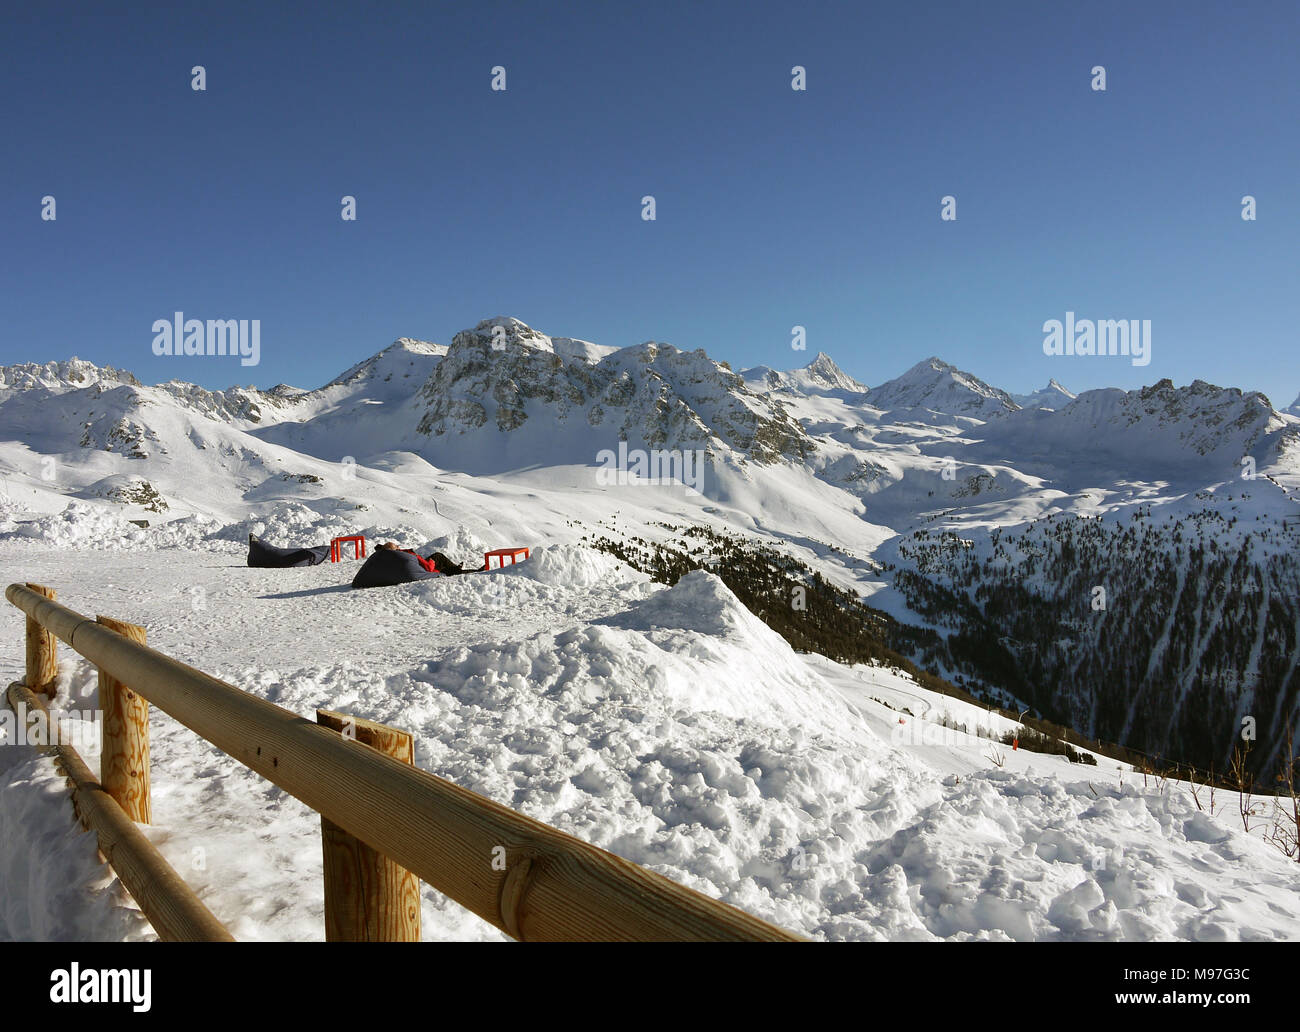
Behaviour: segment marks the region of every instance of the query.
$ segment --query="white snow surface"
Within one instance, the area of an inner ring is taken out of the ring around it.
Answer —
[[[0,542],[8,578],[55,585],[65,605],[143,623],[151,645],[303,716],[328,707],[404,728],[416,735],[418,766],[799,933],[827,940],[1291,939],[1300,931],[1300,871],[1256,834],[1247,835],[1222,792],[1214,817],[1199,810],[1185,784],[1150,782],[1102,757],[1097,768],[993,745],[976,731],[1000,732],[1010,724],[983,709],[930,693],[899,673],[796,654],[706,571],[664,588],[602,553],[570,543],[535,548],[530,559],[506,570],[357,592],[348,588],[355,562],[287,570],[248,570],[235,529],[192,525],[193,539],[131,543],[121,526],[93,524],[122,547],[86,546],[87,521],[74,514],[42,538],[13,536]],[[313,812],[154,709],[152,730],[154,824],[146,832],[238,939],[271,940],[323,938],[319,820]],[[0,750],[0,939],[148,939],[154,934],[74,819],[50,761],[12,742]],[[432,940],[500,939],[499,931],[423,886],[423,937]],[[94,668],[64,646],[57,709],[94,710],[97,692]],[[23,615],[8,605],[0,622],[0,661],[7,684],[23,670]],[[944,718],[968,725],[968,734],[939,725]]]

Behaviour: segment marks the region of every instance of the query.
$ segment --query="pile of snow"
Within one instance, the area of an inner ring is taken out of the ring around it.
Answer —
[[[883,744],[865,732],[846,750],[837,732],[853,724],[851,708],[804,666],[783,642],[750,616],[716,577],[700,572],[634,606],[626,618],[610,618],[558,633],[542,633],[522,641],[461,647],[353,703],[380,721],[417,719],[417,761],[421,766],[710,893],[799,928],[815,924],[821,889],[842,877],[839,864],[853,864],[849,827],[875,828],[858,791],[881,775],[872,753],[884,752]],[[725,614],[704,631],[680,628],[683,614],[719,609]],[[791,863],[808,852],[837,861],[791,876]]]
[[[429,541],[420,552],[426,556],[434,551],[442,552],[454,561],[468,568],[476,568],[481,565],[483,554],[491,548],[484,540],[472,532],[463,524],[457,524],[453,532]]]
[[[502,569],[417,582],[394,589],[410,594],[430,620],[445,621],[447,615],[469,618],[481,623],[490,620],[518,620],[520,614],[544,612],[575,621],[589,621],[625,608],[631,602],[648,596],[662,587],[651,584],[648,577],[609,555],[582,546],[560,545],[533,549],[530,558]]]
[[[218,551],[229,551],[222,540],[222,523],[203,514],[193,514],[143,528],[131,523],[112,507],[90,503],[72,501],[60,512],[17,523],[6,516],[0,524],[0,541],[13,541],[62,549],[92,549],[114,551],[146,549],[172,549]]]
[[[278,503],[270,510],[221,527],[212,534],[214,538],[245,544],[250,533],[273,545],[280,547],[308,547],[328,542],[335,537],[362,534],[370,543],[393,541],[403,548],[415,548],[425,541],[424,535],[409,526],[363,525],[354,516],[355,509],[323,514],[300,503],[291,501]]]
[[[0,488],[0,535],[14,531],[19,517],[28,515],[28,511],[25,506],[15,501]]]
[[[222,522],[204,514],[192,514],[163,523],[153,524],[143,531],[144,541],[148,547],[160,549],[202,550],[224,552],[230,550],[229,544],[220,537]]]
[[[622,584],[647,581],[648,578],[607,553],[573,544],[559,544],[532,548],[528,560],[507,567],[501,572],[508,576],[521,576],[547,585],[577,588],[589,588],[608,583]]]
[[[629,612],[611,620],[615,625],[648,632],[664,629],[671,630],[696,631],[715,636],[738,636],[751,639],[758,646],[771,648],[783,640],[758,620],[716,576],[698,569],[684,576],[673,589],[664,592]]]
[[[110,550],[119,550],[144,545],[145,532],[108,508],[74,501],[69,503],[61,512],[17,524],[0,538],[25,540],[58,548],[94,548]]]
[[[793,720],[837,734],[850,717],[846,707],[801,660],[784,640],[749,611],[716,575],[703,571],[695,571],[682,578],[674,588],[661,591],[623,613],[597,622],[602,625],[626,630],[667,655],[681,655],[711,671],[708,679],[688,675],[680,679],[666,678],[659,687],[692,711],[716,711],[738,719],[759,719],[779,727]]]

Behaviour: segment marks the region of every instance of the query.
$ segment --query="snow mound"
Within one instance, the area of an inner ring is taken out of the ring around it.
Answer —
[[[104,505],[73,501],[61,512],[22,522],[0,519],[0,540],[20,541],[63,549],[92,549],[114,551],[146,549],[172,549],[214,551],[229,551],[228,545],[222,538],[224,528],[220,521],[202,514],[192,514],[143,528],[131,523],[112,508]]]
[[[366,688],[362,696],[346,700],[351,711],[401,723],[416,733],[417,765],[702,890],[790,927],[814,930],[825,914],[824,897],[865,873],[854,852],[915,806],[894,790],[880,763],[889,751],[871,734],[859,732],[851,749],[840,736],[853,723],[852,711],[815,673],[791,668],[788,646],[769,632],[756,643],[754,628],[733,618],[722,636],[676,629],[635,630],[605,621],[507,643],[487,643],[456,649],[412,672]],[[684,608],[711,598],[728,608],[737,604],[720,584],[696,581],[660,593],[677,593]],[[654,613],[675,611],[672,604],[651,607]],[[880,785],[864,800],[861,785]],[[856,922],[856,937],[867,935],[865,922]],[[446,589],[469,579],[449,578]],[[300,689],[320,693],[318,683]]]
[[[488,544],[462,524],[457,524],[456,529],[449,534],[428,541],[424,549],[420,549],[422,555],[427,555],[433,551],[440,551],[456,562],[469,568],[477,568],[481,565],[483,554],[491,548]]]
[[[650,583],[649,578],[607,554],[577,545],[556,545],[533,550],[530,559],[498,570],[417,582],[407,589],[436,619],[447,615],[480,619],[532,611],[541,605],[575,620],[592,619],[621,610],[660,587]]]
[[[95,548],[109,550],[120,550],[145,544],[145,531],[105,507],[72,501],[61,512],[17,524],[13,530],[0,536],[9,539],[26,539],[34,543],[61,548]]]
[[[171,548],[187,550],[229,551],[229,543],[219,538],[224,525],[220,521],[203,514],[193,514],[159,524],[153,524],[143,531],[145,542],[151,547],[160,549]]]
[[[784,640],[769,629],[743,605],[717,576],[698,569],[681,578],[676,586],[660,593],[625,614],[610,618],[610,624],[636,630],[649,631],[659,629],[693,630],[710,635],[724,636],[731,635],[751,641],[758,648],[772,648],[785,645]]]
[[[2,487],[0,487],[0,535],[11,533],[16,529],[18,517],[27,515],[28,510],[5,493]]]
[[[572,544],[543,546],[531,550],[529,559],[505,568],[502,574],[523,577],[548,585],[585,589],[608,583],[624,584],[645,582],[650,579],[609,554]]]
[[[658,592],[627,611],[595,622],[597,626],[616,628],[625,634],[631,650],[646,642],[687,669],[681,678],[661,679],[663,688],[684,706],[698,711],[713,710],[735,718],[759,720],[780,727],[796,720],[833,733],[851,718],[846,707],[798,657],[787,642],[751,613],[718,577],[704,571],[695,571],[682,578],[674,587]]]
[[[326,543],[338,536],[363,534],[372,547],[386,541],[395,541],[399,547],[413,549],[424,542],[424,536],[409,526],[363,525],[353,516],[354,510],[323,514],[299,502],[283,502],[268,511],[222,527],[211,535],[217,539],[245,543],[250,533],[277,547],[306,547]]]

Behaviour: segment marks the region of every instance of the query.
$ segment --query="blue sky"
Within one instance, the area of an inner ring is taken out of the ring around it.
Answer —
[[[78,357],[131,369],[147,381],[318,385],[402,335],[445,342],[489,315],[512,315],[545,332],[620,346],[656,339],[742,365],[797,366],[822,349],[867,384],[878,384],[933,353],[1011,391],[1028,391],[1054,377],[1073,389],[1198,379],[1263,390],[1280,406],[1300,393],[1300,130],[1300,4],[734,3],[225,6],[197,10],[143,5],[112,15],[93,5],[9,5],[0,23],[5,159],[0,165],[0,363]],[[260,319],[262,362],[153,356],[151,324],[180,309],[187,317]],[[1070,310],[1082,318],[1152,320],[1153,362],[1042,355],[1043,323]],[[808,352],[791,351],[791,326],[807,327]],[[957,197],[957,222],[939,220],[942,196]],[[807,92],[790,90],[793,65],[807,67]],[[340,219],[342,195],[357,197],[357,221]],[[492,66],[506,66],[507,91],[490,90]],[[1089,88],[1095,64],[1107,68],[1107,92]],[[206,67],[207,91],[191,90],[191,66]],[[1257,197],[1257,221],[1240,219],[1245,194]],[[642,221],[640,199],[656,197],[657,221]],[[56,197],[57,221],[40,219],[43,196]]]

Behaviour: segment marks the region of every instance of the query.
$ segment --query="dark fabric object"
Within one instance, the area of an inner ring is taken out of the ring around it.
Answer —
[[[371,555],[358,571],[352,582],[352,588],[365,588],[396,585],[413,581],[432,579],[441,575],[424,570],[417,555],[398,550],[379,548]]]
[[[415,556],[423,569],[429,572],[445,573],[446,571],[439,570],[433,562],[420,556],[412,550],[408,549],[400,549],[402,551]]]
[[[447,575],[455,575],[465,573],[463,567],[453,561],[443,553],[439,552],[435,552],[428,557],[428,560],[438,572]]]
[[[257,568],[277,568],[311,566],[316,565],[326,560],[330,553],[330,544],[305,548],[281,548],[269,545],[250,534],[247,566]]]

